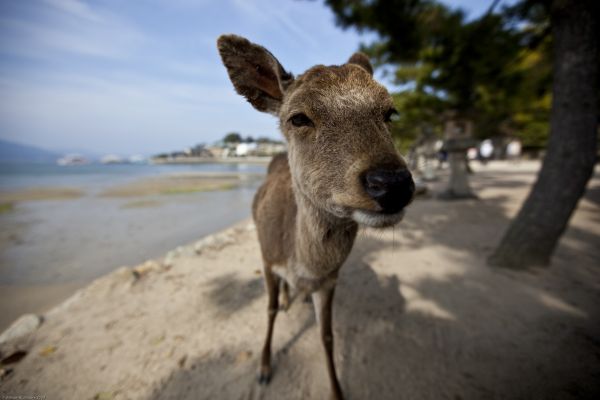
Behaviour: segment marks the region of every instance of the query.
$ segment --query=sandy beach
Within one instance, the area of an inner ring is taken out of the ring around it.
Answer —
[[[484,263],[534,182],[539,163],[493,163],[487,166],[473,165],[472,184],[480,199],[446,202],[430,197],[417,199],[410,207],[404,221],[392,231],[362,230],[350,257],[342,269],[334,306],[335,354],[341,385],[348,399],[593,399],[600,393],[600,269],[600,172],[598,168],[555,254],[550,268],[522,272],[493,269]],[[311,305],[299,301],[278,317],[274,338],[274,378],[268,387],[260,387],[255,380],[266,322],[266,296],[262,285],[260,255],[253,224],[247,218],[228,229],[173,250],[150,262],[121,268],[95,280],[56,307],[43,314],[43,323],[29,334],[1,344],[2,358],[17,354],[2,366],[0,395],[41,396],[54,399],[326,399],[328,391],[324,359]],[[432,185],[434,192],[444,187],[444,178]]]

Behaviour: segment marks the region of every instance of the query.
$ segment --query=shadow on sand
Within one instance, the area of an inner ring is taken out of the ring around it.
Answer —
[[[597,272],[589,267],[600,259],[597,232],[571,227],[551,269],[531,272],[498,271],[488,268],[484,261],[508,224],[508,196],[497,195],[479,200],[445,203],[434,200],[419,200],[396,232],[360,234],[354,249],[342,270],[336,294],[334,320],[338,374],[347,399],[593,399],[600,395],[600,291]],[[222,343],[208,356],[192,358],[157,387],[150,399],[326,399],[328,391],[324,362],[311,306],[299,302],[283,317],[279,317],[275,329],[274,379],[267,388],[257,386],[255,379],[263,333],[231,346]],[[247,301],[264,295],[258,280],[238,281],[227,275],[214,282],[208,295],[223,312],[234,313],[243,308]],[[587,191],[588,202],[597,209],[600,185]],[[502,180],[507,188],[517,184]],[[248,346],[253,349],[252,354],[243,353]]]

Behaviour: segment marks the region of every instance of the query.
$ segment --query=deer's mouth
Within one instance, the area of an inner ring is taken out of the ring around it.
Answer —
[[[405,210],[403,209],[396,213],[390,214],[386,214],[379,212],[364,210],[359,210],[352,211],[352,219],[359,224],[371,227],[378,228],[383,228],[392,226],[400,222],[403,218],[405,214]]]

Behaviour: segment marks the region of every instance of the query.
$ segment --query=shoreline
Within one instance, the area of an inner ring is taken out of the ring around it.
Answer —
[[[225,182],[239,184],[253,180],[257,180],[263,178],[266,174],[257,172],[231,171],[222,172],[200,171],[183,171],[161,174],[157,174],[145,176],[133,176],[124,182],[114,183],[104,189],[109,190],[151,182],[166,187],[175,186],[177,181],[186,180],[195,185],[200,186],[205,183],[211,184],[218,180]],[[85,188],[81,188],[80,185],[72,185],[38,184],[19,187],[0,188],[0,203],[56,199],[68,199],[81,197],[87,194]],[[136,195],[144,196],[143,191]]]
[[[53,313],[55,309],[61,309],[63,305],[72,302],[80,291],[84,291],[98,281],[107,279],[114,274],[123,274],[123,271],[129,271],[136,280],[149,272],[169,267],[176,258],[201,254],[202,251],[219,249],[231,243],[231,236],[241,230],[253,230],[251,219],[245,217],[227,227],[219,229],[184,244],[180,244],[155,257],[145,259],[126,265],[115,266],[105,273],[92,279],[61,282],[45,282],[25,284],[0,284],[0,290],[4,295],[6,299],[10,298],[19,300],[10,302],[3,301],[0,305],[0,315],[4,316],[0,320],[0,335],[23,315],[34,314],[44,319]],[[4,318],[13,314],[13,318]],[[13,304],[18,303],[18,308]]]
[[[273,157],[271,156],[260,157],[258,156],[253,156],[251,157],[232,157],[224,158],[202,157],[189,157],[170,159],[151,159],[150,163],[153,164],[163,165],[174,164],[207,164],[211,163],[224,164],[242,164],[246,163],[251,164],[261,164],[268,165]]]
[[[190,171],[149,177],[133,177],[131,182],[79,190],[76,197],[74,188],[29,188],[0,191],[0,205],[4,205],[0,217],[3,230],[0,234],[0,287],[5,295],[0,306],[0,330],[4,329],[22,313],[40,312],[62,300],[74,290],[123,265],[135,265],[146,260],[156,258],[186,243],[211,235],[249,216],[250,204],[261,174],[247,173]]]

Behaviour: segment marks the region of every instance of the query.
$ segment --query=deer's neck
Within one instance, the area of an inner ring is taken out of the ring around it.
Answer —
[[[295,261],[302,264],[309,274],[318,279],[337,271],[347,257],[353,245],[358,227],[354,221],[339,218],[317,207],[303,194],[294,189],[297,206],[297,213],[295,230]]]

